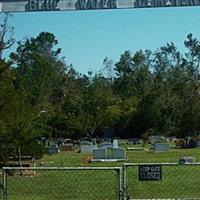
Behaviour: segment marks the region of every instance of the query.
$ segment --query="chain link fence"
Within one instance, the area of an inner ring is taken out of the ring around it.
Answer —
[[[3,200],[70,200],[120,200],[121,178],[121,168],[115,167],[80,167],[74,168],[67,167],[63,168],[3,168],[6,173],[6,177],[4,185],[7,185],[6,192],[3,196]]]
[[[192,164],[185,164],[181,165],[176,163],[164,163],[162,164],[125,164],[123,169],[124,173],[124,185],[123,183],[124,191],[124,200],[133,199],[193,199],[200,199],[200,163]]]
[[[200,200],[200,163],[190,164],[164,163],[149,164],[124,164],[122,177],[122,168],[118,167],[80,167],[74,168],[70,167],[56,168],[4,168],[3,172],[0,177],[1,193],[0,199],[5,200],[69,200],[115,200],[144,199],[159,199],[170,200],[174,199]]]

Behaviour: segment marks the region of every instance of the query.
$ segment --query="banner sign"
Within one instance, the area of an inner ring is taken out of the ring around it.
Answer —
[[[135,8],[144,8],[167,7],[190,6],[200,6],[200,0],[0,0],[0,12],[21,12],[30,11],[58,11],[81,10],[85,10],[106,9],[112,9]]]
[[[160,165],[139,165],[138,174],[139,181],[161,181],[162,179],[162,166]]]

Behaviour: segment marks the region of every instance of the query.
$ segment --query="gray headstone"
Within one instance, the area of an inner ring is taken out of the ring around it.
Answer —
[[[155,143],[154,146],[156,152],[165,152],[169,151],[169,144],[165,143]]]
[[[93,152],[93,159],[107,159],[107,149],[105,148],[100,148],[98,149],[94,149]]]
[[[149,137],[149,141],[151,144],[158,143],[163,141],[167,141],[165,137],[158,135],[153,135],[155,136],[151,136]]]
[[[80,141],[80,146],[92,146],[92,143],[88,141]]]
[[[65,145],[60,146],[60,150],[63,151],[73,151],[74,149],[73,150],[73,145],[67,144],[63,144]]]
[[[92,138],[92,144],[95,145],[97,144],[97,139],[96,138]]]
[[[97,149],[97,146],[95,145],[90,146],[86,145],[82,146],[81,147],[81,153],[91,153],[92,154],[94,149]]]
[[[197,140],[197,147],[200,147],[200,140]]]
[[[102,148],[112,148],[113,146],[113,144],[111,143],[103,143],[99,146]]]
[[[118,141],[119,140],[115,139],[113,141],[113,146],[111,147],[115,148],[118,148]]]
[[[60,152],[59,148],[56,146],[52,146],[48,147],[48,153],[52,154],[56,154]]]
[[[186,164],[195,163],[195,158],[193,157],[182,157],[179,162],[181,163],[179,164]]]
[[[139,138],[129,138],[127,143],[130,144],[134,144],[132,145],[139,144],[141,143],[141,139]]]
[[[126,156],[125,149],[121,148],[113,148],[112,151],[112,159],[120,159],[125,160],[126,158]]]

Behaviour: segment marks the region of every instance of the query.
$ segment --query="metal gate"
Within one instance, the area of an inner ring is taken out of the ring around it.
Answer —
[[[3,200],[30,200],[34,199],[41,200],[104,200],[120,200],[120,193],[122,185],[121,182],[121,176],[122,172],[120,167],[52,167],[18,168],[14,167],[10,168],[3,168],[4,174],[4,191]]]
[[[200,199],[200,163],[189,164],[167,163],[150,163],[142,164],[140,163],[136,164],[132,164],[124,164],[123,171],[123,182],[124,200],[133,199],[163,199],[167,200],[174,199]]]

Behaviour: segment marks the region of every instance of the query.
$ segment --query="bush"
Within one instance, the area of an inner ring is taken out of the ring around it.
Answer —
[[[43,154],[44,156],[45,150],[45,149],[43,145],[35,143],[31,143],[26,145],[25,145],[21,147],[21,152],[22,156],[29,156],[34,157],[38,159],[42,158]]]

